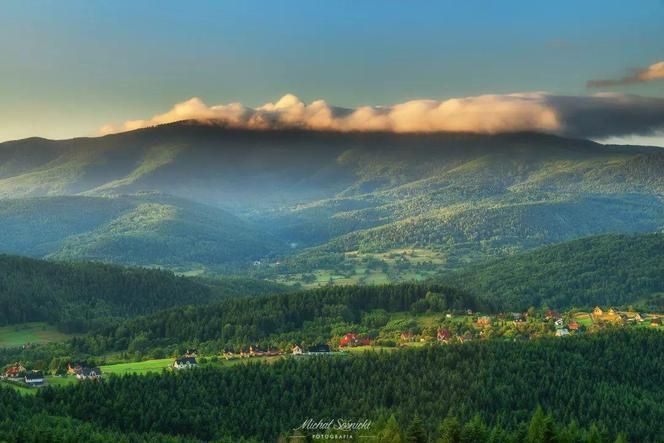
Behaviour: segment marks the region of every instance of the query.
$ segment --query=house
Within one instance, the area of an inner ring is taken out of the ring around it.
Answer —
[[[471,332],[469,331],[468,331],[462,335],[458,337],[458,339],[461,343],[473,341],[473,336]]]
[[[556,329],[556,336],[559,337],[568,336],[569,334],[569,330],[566,328]]]
[[[620,324],[624,322],[624,320],[620,313],[612,308],[605,312],[599,307],[595,307],[591,315],[592,319],[596,322],[600,321],[605,322],[616,323]]]
[[[101,379],[102,374],[100,368],[96,367],[81,367],[79,372],[75,375],[78,380],[97,380]]]
[[[637,312],[626,312],[625,315],[627,321],[632,322],[643,322],[644,320],[641,315]]]
[[[173,364],[172,367],[179,370],[182,369],[188,369],[193,368],[197,366],[197,362],[195,357],[191,356],[187,357],[188,356],[184,356],[176,359]]]
[[[357,335],[353,333],[346,333],[341,339],[338,346],[342,347],[353,346],[357,345],[358,339]]]
[[[557,318],[554,323],[555,327],[559,329],[564,327],[564,323],[562,318]]]
[[[442,328],[438,328],[436,337],[437,341],[441,342],[446,343],[448,342],[451,336],[450,330]]]
[[[466,313],[470,316],[473,315],[473,310],[471,309],[467,309]]]
[[[41,371],[34,371],[34,370],[27,373],[26,374],[24,378],[25,383],[30,386],[39,386],[43,385],[44,381],[44,377]]]
[[[572,321],[567,326],[569,331],[575,331],[575,332],[579,331],[581,326],[578,322],[574,321]]]
[[[476,323],[476,325],[480,328],[485,328],[491,325],[491,318],[488,316],[481,316],[483,317],[479,317]]]
[[[658,327],[662,326],[662,321],[661,317],[651,318],[650,326],[654,327]]]
[[[303,353],[303,351],[301,347],[297,345],[294,345],[291,350],[292,355],[302,355]]]
[[[402,332],[400,335],[400,340],[403,342],[410,342],[414,341],[415,336],[412,332],[408,331],[406,332]]]
[[[548,320],[549,320],[560,317],[559,313],[554,310],[548,309],[545,314],[545,319]]]
[[[4,376],[8,378],[18,378],[27,370],[18,362],[15,363],[15,364],[6,368],[5,371]]]
[[[313,355],[330,354],[331,352],[329,345],[325,344],[319,344],[309,348],[307,354],[309,355]]]
[[[523,316],[521,313],[517,312],[511,312],[510,315],[513,321],[518,322],[523,320]]]

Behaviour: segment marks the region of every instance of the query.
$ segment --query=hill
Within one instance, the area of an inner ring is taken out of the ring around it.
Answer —
[[[0,325],[40,321],[49,322],[68,332],[78,332],[105,324],[110,319],[126,318],[177,306],[209,303],[230,296],[278,292],[282,289],[277,286],[247,279],[237,279],[206,281],[180,277],[170,272],[152,269],[128,268],[102,264],[80,262],[70,263],[52,262],[12,256],[0,255]]]
[[[664,149],[603,145],[588,141],[531,133],[488,135],[453,133],[425,134],[349,133],[302,131],[245,131],[188,122],[183,122],[103,137],[54,141],[31,139],[0,144],[0,197],[17,199],[43,197],[44,215],[58,214],[59,224],[41,223],[29,214],[25,223],[13,213],[0,219],[18,220],[6,236],[6,251],[42,256],[88,258],[143,265],[156,264],[179,270],[240,271],[254,275],[308,285],[314,272],[315,284],[326,284],[330,278],[361,282],[348,274],[366,272],[356,254],[372,254],[371,260],[385,261],[379,255],[405,248],[420,248],[445,269],[457,269],[488,257],[500,257],[554,243],[597,234],[654,232],[664,228]],[[388,270],[368,273],[367,281],[395,280],[390,263],[385,262]],[[82,220],[67,212],[65,196],[76,196]],[[136,196],[144,191],[173,195],[168,202]],[[21,200],[0,200],[0,205],[19,205]],[[407,278],[431,276],[429,272],[414,272]],[[258,259],[264,265],[256,269],[249,264]]]
[[[370,421],[370,429],[361,429],[359,435],[381,435],[381,441],[401,441],[400,425],[410,436],[415,428],[423,437],[410,441],[435,441],[457,428],[446,441],[490,442],[555,441],[602,442],[623,441],[660,441],[664,416],[662,372],[664,361],[664,335],[656,331],[645,329],[592,334],[572,339],[547,339],[521,342],[491,341],[381,353],[368,352],[363,355],[285,358],[270,364],[237,365],[225,368],[205,367],[193,370],[107,378],[103,383],[84,383],[42,389],[34,396],[23,396],[8,388],[0,388],[0,438],[22,442],[24,436],[77,441],[83,436],[97,435],[98,441],[167,441],[166,436],[212,441],[276,441],[294,434],[293,440],[304,440],[302,432],[293,431],[311,417],[347,417],[353,422]],[[531,418],[539,405],[552,416],[536,413],[540,419]],[[135,433],[152,433],[151,437],[136,435],[121,435],[129,430]],[[349,433],[337,432],[337,439],[349,439]],[[453,426],[456,418],[466,425]],[[253,418],[259,409],[262,419]]]
[[[650,305],[660,309],[664,306],[664,234],[644,235],[610,235],[586,238],[546,247],[530,252],[471,267],[456,273],[444,275],[442,279],[446,282],[466,289],[485,301],[503,309],[526,309],[530,306],[546,305],[557,308],[605,306]]]
[[[223,210],[171,196],[144,193],[139,195],[103,197],[66,196],[0,200],[0,241],[2,252],[58,259],[81,259],[147,266],[158,266],[187,270],[240,263],[244,266],[251,261],[283,249],[283,243],[249,223]]]

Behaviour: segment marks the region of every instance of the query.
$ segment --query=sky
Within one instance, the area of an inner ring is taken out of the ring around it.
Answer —
[[[449,99],[490,95],[496,97],[518,93],[547,93],[556,96],[586,96],[606,92],[664,99],[664,80],[658,78],[639,79],[639,72],[664,60],[664,1],[483,1],[308,0],[304,1],[199,1],[3,0],[0,15],[0,140],[39,136],[59,138],[99,134],[100,128],[124,128],[123,121],[149,120],[196,96],[210,105],[239,102],[252,109],[277,101],[286,94],[295,94],[305,105],[321,98],[331,105],[348,108],[397,104],[426,98],[449,104]],[[611,136],[613,142],[627,140],[664,146],[664,135],[645,137],[639,135]],[[385,125],[398,125],[400,120],[392,120]]]

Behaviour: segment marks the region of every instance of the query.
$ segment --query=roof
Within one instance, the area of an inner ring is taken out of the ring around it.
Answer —
[[[31,371],[25,375],[26,380],[32,380],[43,379],[43,375],[41,371]]]
[[[193,357],[189,356],[191,357],[183,357],[176,359],[176,364],[180,365],[187,364],[193,364],[191,365],[197,364],[196,359],[197,358]]]
[[[309,348],[309,352],[330,352],[330,349],[329,345],[325,344],[319,344]]]
[[[96,367],[82,367],[80,370],[79,374],[86,377],[94,376],[98,376],[102,374],[100,368]]]

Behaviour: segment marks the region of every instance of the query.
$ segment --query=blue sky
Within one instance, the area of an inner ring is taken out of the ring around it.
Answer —
[[[173,104],[197,95],[210,104],[238,101],[251,106],[273,101],[289,91],[307,102],[321,97],[334,105],[348,106],[390,104],[417,98],[442,99],[492,93],[543,91],[568,95],[583,95],[596,92],[585,87],[589,79],[624,77],[630,68],[644,68],[664,58],[664,1],[408,1],[249,1],[190,1],[4,0],[0,22],[0,140],[37,135],[57,138],[92,134],[105,123],[147,117],[168,110]],[[610,87],[611,91],[664,98],[664,82],[656,81]]]

